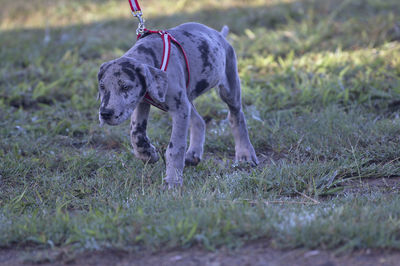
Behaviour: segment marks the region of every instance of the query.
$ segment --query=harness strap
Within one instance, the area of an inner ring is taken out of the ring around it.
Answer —
[[[171,41],[175,43],[180,49],[184,57],[186,65],[188,77],[186,84],[187,89],[188,88],[190,79],[190,72],[189,63],[186,52],[185,51],[180,43],[169,33],[165,31],[154,31],[146,29],[145,28],[143,34],[139,34],[137,37],[138,40],[148,34],[155,34],[153,33],[160,34],[160,35],[163,41],[163,51],[162,62],[159,70],[166,71],[167,69],[170,57],[171,49]],[[147,91],[144,97],[145,101],[162,110],[166,112],[168,111],[166,107],[159,103],[153,100]],[[137,2],[136,0],[134,1]]]
[[[163,44],[163,52],[162,63],[160,67],[160,68],[162,71],[166,71],[168,66],[170,56],[171,46],[171,36],[168,34],[162,33],[161,36],[162,36]]]

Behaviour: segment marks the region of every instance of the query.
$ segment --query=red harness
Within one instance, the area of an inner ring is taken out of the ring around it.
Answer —
[[[171,41],[177,45],[180,49],[181,50],[185,60],[188,77],[187,79],[186,86],[188,89],[190,78],[190,73],[189,62],[185,51],[179,42],[169,33],[165,31],[154,31],[146,29],[144,29],[144,33],[138,35],[137,39],[139,39],[147,35],[148,34],[159,34],[161,37],[163,41],[163,54],[161,63],[160,70],[165,71],[167,70],[168,65],[170,57],[171,49]],[[167,108],[163,105],[157,102],[152,99],[148,92],[147,91],[144,97],[145,101],[162,110],[166,112]]]
[[[137,40],[149,34],[159,34],[163,41],[163,51],[162,62],[159,70],[166,71],[168,66],[171,50],[171,41],[177,45],[180,49],[185,59],[188,77],[186,85],[188,89],[190,78],[190,73],[189,62],[185,51],[182,46],[169,32],[161,30],[159,31],[154,31],[144,28],[144,21],[142,18],[142,13],[139,5],[137,0],[131,1],[133,0],[128,0],[130,4],[131,9],[134,16],[138,17],[139,21],[139,27],[137,31]],[[165,106],[157,102],[152,99],[147,91],[144,97],[145,101],[162,110],[166,112],[169,110]]]

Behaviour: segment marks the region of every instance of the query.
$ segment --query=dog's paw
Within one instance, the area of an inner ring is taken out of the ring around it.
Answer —
[[[183,183],[183,169],[178,169],[174,167],[168,166],[168,163],[167,166],[166,177],[163,179],[165,183],[165,186],[169,189],[177,188],[178,187],[182,187]]]
[[[253,166],[255,166],[259,164],[259,163],[258,159],[256,155],[253,147],[250,147],[246,149],[240,149],[236,151],[235,160],[238,163],[248,163]]]
[[[151,144],[150,148],[147,149],[142,151],[134,151],[134,155],[145,163],[151,163],[151,164],[156,162],[159,160],[159,156],[155,148]]]
[[[165,184],[165,188],[172,189],[182,187],[183,183],[183,178],[181,177],[168,177],[168,176],[164,178]]]
[[[188,166],[195,166],[199,164],[201,160],[201,157],[194,151],[189,151],[186,153],[185,160],[185,165]]]

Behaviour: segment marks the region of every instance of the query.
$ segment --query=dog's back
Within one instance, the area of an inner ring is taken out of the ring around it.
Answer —
[[[194,99],[201,94],[218,85],[224,77],[226,65],[226,51],[230,46],[230,45],[223,36],[228,34],[228,29],[225,27],[222,33],[215,30],[204,25],[196,23],[186,23],[169,30],[169,31],[181,44],[185,50],[188,56],[190,65],[190,73],[192,77],[190,85],[188,89],[188,96],[190,100]]]

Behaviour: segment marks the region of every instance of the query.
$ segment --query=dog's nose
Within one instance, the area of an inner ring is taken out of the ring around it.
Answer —
[[[114,110],[112,109],[101,108],[100,110],[100,114],[102,118],[107,120],[107,119],[111,118],[114,113]]]

